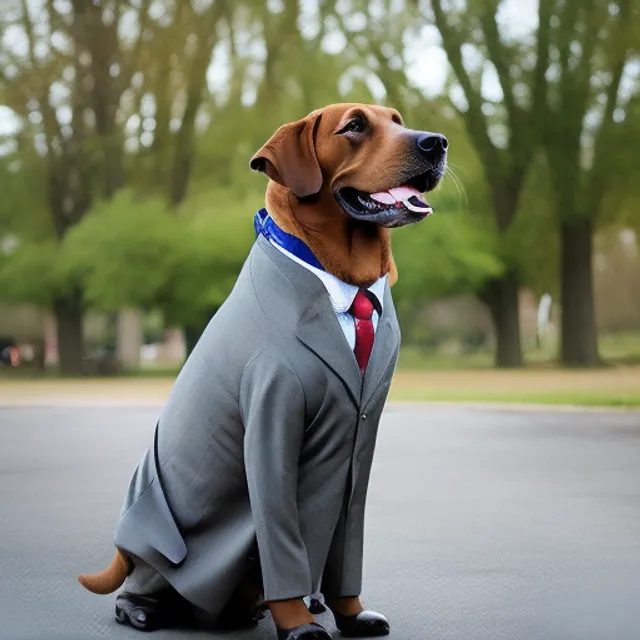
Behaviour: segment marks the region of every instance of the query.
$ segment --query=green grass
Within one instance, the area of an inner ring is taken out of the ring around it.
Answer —
[[[115,379],[132,378],[175,378],[182,367],[178,365],[170,366],[149,367],[135,371],[125,371],[115,376],[83,376],[81,380],[101,380],[106,381]],[[41,371],[27,367],[23,368],[11,369],[5,366],[0,366],[0,382],[14,380],[18,381],[23,380],[63,380],[68,378],[60,375],[55,369],[49,368],[43,371]],[[68,377],[69,380],[77,379],[74,377]]]
[[[442,354],[412,346],[402,348],[398,370],[412,371],[490,370],[494,368],[494,356],[492,351],[486,351],[457,355]],[[601,335],[599,339],[600,353],[605,365],[640,365],[640,332]],[[543,350],[525,351],[525,367],[533,369],[557,369],[557,357],[554,347]],[[156,378],[176,377],[180,370],[180,365],[158,366],[150,365],[138,371],[124,372],[117,377]],[[59,375],[53,370],[41,372],[26,368],[14,370],[0,365],[0,381],[4,379],[60,379]]]
[[[496,370],[436,371],[398,371],[393,382],[390,399],[394,401],[461,402],[560,405],[591,407],[640,408],[640,367],[613,367],[590,371],[529,369],[514,371]],[[173,376],[141,377],[129,377],[75,380],[48,378],[33,380],[16,378],[0,383],[0,398],[30,400],[49,397],[90,400],[113,398],[144,401],[149,400],[164,402],[173,384]]]
[[[493,353],[485,352],[457,356],[429,353],[411,347],[403,348],[389,399],[399,401],[461,402],[561,405],[592,407],[640,408],[640,359],[640,333],[602,336],[600,342],[601,353],[608,366],[588,370],[566,369],[557,366],[551,353],[539,351],[527,354],[527,367],[519,370],[496,370],[493,366]],[[121,376],[85,379],[86,385],[71,379],[62,381],[54,371],[40,372],[0,367],[0,394],[33,396],[38,394],[59,393],[72,397],[78,393],[104,394],[108,397],[126,396],[143,399],[149,394],[162,399],[179,372],[180,366],[151,366],[141,371],[126,373]]]
[[[591,407],[605,407],[631,409],[640,408],[640,392],[621,392],[609,391],[601,393],[572,391],[564,392],[555,392],[533,391],[529,393],[525,392],[475,392],[471,389],[464,388],[456,391],[421,389],[408,389],[400,387],[392,389],[389,400],[408,402],[457,402],[556,405]]]
[[[404,347],[401,351],[398,366],[400,370],[454,370],[463,369],[467,370],[486,369],[492,368],[493,364],[493,354],[488,352],[481,352],[457,356],[437,353],[426,351],[416,347]]]
[[[405,370],[467,370],[490,369],[494,368],[494,355],[492,351],[485,351],[456,355],[443,354],[425,350],[412,346],[403,347],[400,357],[399,368]],[[604,334],[599,337],[599,349],[604,365],[640,365],[640,333],[629,333]],[[526,366],[533,368],[553,368],[558,366],[557,349],[554,345],[544,349],[525,351],[524,355]]]
[[[605,360],[631,365],[640,364],[640,332],[638,333],[621,333],[602,335],[599,341],[599,345],[602,356]]]

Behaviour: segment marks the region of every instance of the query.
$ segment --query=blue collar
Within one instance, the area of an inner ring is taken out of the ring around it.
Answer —
[[[254,218],[254,228],[257,236],[261,235],[313,267],[324,271],[324,268],[306,244],[298,238],[280,229],[267,210],[263,208],[257,212]]]

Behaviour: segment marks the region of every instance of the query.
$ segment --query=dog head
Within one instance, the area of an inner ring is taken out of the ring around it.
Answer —
[[[360,104],[335,104],[313,112],[301,120],[281,126],[251,160],[251,168],[264,173],[273,181],[287,188],[301,201],[330,195],[333,206],[328,208],[357,221],[367,222],[386,227],[397,227],[420,221],[432,213],[432,209],[422,196],[439,185],[446,168],[448,141],[442,134],[413,130],[405,127],[400,113],[396,109]]]

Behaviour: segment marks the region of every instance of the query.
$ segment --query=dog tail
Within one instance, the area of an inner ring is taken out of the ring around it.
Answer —
[[[115,556],[109,567],[100,572],[92,574],[85,574],[78,576],[78,580],[82,586],[93,593],[103,595],[112,593],[120,587],[133,569],[133,565],[130,559],[119,550],[116,550]]]

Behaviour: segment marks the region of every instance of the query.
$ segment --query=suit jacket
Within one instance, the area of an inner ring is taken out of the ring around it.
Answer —
[[[260,237],[255,243],[228,299],[214,316],[181,371],[158,422],[153,443],[133,474],[115,533],[115,545],[149,563],[188,600],[215,615],[223,608],[239,580],[259,557],[267,601],[301,597],[321,589],[329,595],[359,595],[361,587],[365,503],[378,426],[398,356],[400,333],[388,287],[367,370],[363,378],[320,280]]]

